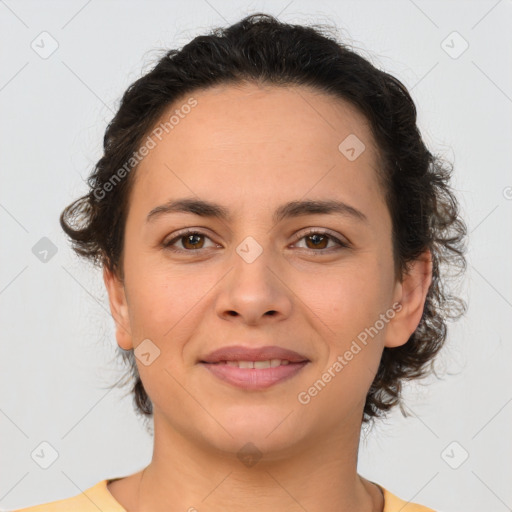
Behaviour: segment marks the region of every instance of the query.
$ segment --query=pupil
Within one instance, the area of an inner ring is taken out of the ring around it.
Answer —
[[[325,242],[325,236],[323,235],[314,234],[316,235],[311,235],[307,238],[312,242],[313,242],[314,246],[319,246],[323,243],[321,242]]]
[[[201,236],[202,235],[194,234],[190,234],[192,235],[188,235],[186,239],[187,239],[187,243],[193,245],[194,247],[196,246],[198,241],[197,238]],[[195,238],[195,242],[194,240]]]

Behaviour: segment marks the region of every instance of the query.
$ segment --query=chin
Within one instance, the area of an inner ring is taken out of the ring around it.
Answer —
[[[247,407],[234,407],[226,414],[216,416],[229,433],[218,438],[216,443],[219,448],[226,451],[236,453],[245,446],[249,451],[252,445],[267,457],[276,456],[274,457],[284,456],[292,450],[296,451],[296,447],[307,435],[304,431],[305,425],[304,421],[299,422],[299,418],[292,411],[281,407],[273,407],[263,406],[251,408]]]
[[[214,439],[210,439],[211,447],[220,452],[223,457],[230,459],[236,458],[243,464],[250,467],[257,462],[261,463],[283,461],[289,460],[290,456],[297,452],[297,444],[301,440],[294,438],[289,438],[283,439],[284,436],[274,437],[271,435],[267,437],[265,434],[257,434],[240,432],[233,434],[233,438]]]

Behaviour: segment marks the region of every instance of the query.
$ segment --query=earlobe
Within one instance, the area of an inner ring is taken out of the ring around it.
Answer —
[[[401,283],[397,283],[397,302],[400,302],[401,308],[390,322],[386,333],[384,345],[389,348],[396,347],[403,345],[407,342],[420,323],[424,308],[426,297],[432,281],[432,259],[430,250],[427,249],[420,257],[410,264],[410,268],[404,277]]]
[[[116,337],[117,343],[123,350],[129,350],[133,348],[133,345],[130,326],[128,310],[124,285],[116,275],[105,266],[103,267],[103,278],[109,297],[110,310],[116,326]]]

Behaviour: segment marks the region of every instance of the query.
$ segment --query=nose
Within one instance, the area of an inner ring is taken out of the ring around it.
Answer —
[[[255,258],[245,258],[244,253],[234,252],[232,269],[221,283],[221,289],[216,301],[217,314],[226,320],[243,322],[248,325],[256,325],[261,323],[282,321],[289,316],[292,308],[291,291],[286,284],[286,278],[285,267],[280,265],[273,257],[270,250],[264,250]]]

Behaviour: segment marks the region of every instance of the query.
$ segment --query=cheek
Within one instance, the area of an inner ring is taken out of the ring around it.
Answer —
[[[163,274],[160,279],[144,279],[144,276],[139,276],[133,283],[132,292],[135,296],[130,305],[130,315],[133,330],[138,334],[166,343],[168,339],[177,339],[177,333],[182,332],[185,327],[193,321],[193,312],[201,307],[201,302],[209,288],[191,284],[189,280],[182,280],[175,277],[171,279]]]
[[[169,264],[160,253],[146,254],[142,251],[137,252],[132,249],[126,253],[125,265],[126,285],[129,292],[129,304],[132,329],[136,336],[153,337],[157,340],[172,336],[174,331],[193,311],[204,299],[209,289],[215,284],[214,280],[197,267],[195,271],[185,266]]]
[[[311,392],[323,395],[316,405],[324,403],[327,408],[339,408],[342,403],[345,411],[359,406],[364,400],[377,371],[382,353],[384,335],[391,316],[383,321],[381,315],[386,313],[390,308],[388,301],[389,292],[386,288],[388,279],[381,279],[377,270],[378,266],[369,265],[359,270],[354,268],[349,272],[340,272],[337,277],[333,277],[318,295],[315,305],[312,309],[323,322],[318,322],[322,329],[320,333],[328,352],[327,357],[317,375],[318,381],[311,381]]]
[[[343,340],[357,335],[359,331],[373,324],[379,317],[380,313],[384,313],[390,296],[391,287],[390,286],[391,280],[383,273],[378,265],[370,261],[362,261],[357,264],[329,271],[323,278],[319,275],[309,279],[301,284],[301,296],[315,314],[323,321],[325,329],[332,334]]]
[[[321,380],[329,381],[330,392],[325,394],[325,400],[337,403],[342,399],[346,403],[358,403],[364,400],[368,389],[375,376],[382,355],[384,335],[392,315],[386,316],[391,307],[392,278],[389,269],[383,270],[382,263],[377,262],[375,257],[369,256],[366,261],[339,272],[332,277],[317,295],[316,310],[324,325],[322,335],[328,350],[328,359],[322,369],[324,375],[319,375]]]

